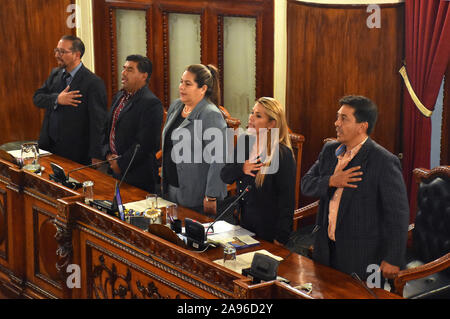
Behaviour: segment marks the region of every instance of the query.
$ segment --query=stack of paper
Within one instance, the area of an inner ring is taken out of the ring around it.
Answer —
[[[131,202],[124,204],[125,208],[127,209],[131,209],[137,212],[142,212],[151,207],[151,201],[153,200],[154,201],[156,199],[144,199],[139,201]],[[168,206],[175,205],[175,203],[171,202],[160,197],[158,197],[157,200],[157,207],[160,208],[166,207]]]
[[[21,154],[21,149],[17,150],[8,151],[8,153],[15,157],[16,159],[20,159],[22,155]],[[40,149],[39,150],[39,156],[42,156],[51,155],[51,153],[47,151]]]
[[[217,221],[213,226],[214,232],[208,232],[207,236],[208,242],[211,242],[224,245],[233,242],[241,242],[240,248],[248,247],[252,245],[258,244],[259,242],[250,237],[255,235],[254,233],[247,230],[238,225],[233,225],[225,221]],[[210,223],[205,223],[207,224],[203,224],[206,230],[209,227]]]

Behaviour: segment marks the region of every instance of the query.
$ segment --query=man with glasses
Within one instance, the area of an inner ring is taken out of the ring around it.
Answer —
[[[42,87],[35,92],[33,99],[35,105],[46,110],[39,138],[39,147],[43,149],[72,160],[81,164],[88,164],[98,162],[101,157],[101,141],[106,119],[107,107],[106,91],[103,80],[86,68],[81,61],[85,48],[83,42],[77,36],[67,35],[60,39],[54,51],[58,67],[53,69]]]

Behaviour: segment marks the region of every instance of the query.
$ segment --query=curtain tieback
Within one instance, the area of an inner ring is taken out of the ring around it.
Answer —
[[[418,109],[424,116],[429,117],[432,115],[433,111],[431,111],[424,106],[419,99],[413,89],[409,80],[406,70],[406,66],[404,65],[399,71],[399,72],[403,78],[405,84],[409,93],[411,98]]]

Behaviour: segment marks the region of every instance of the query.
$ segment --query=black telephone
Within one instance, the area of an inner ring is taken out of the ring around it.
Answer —
[[[77,189],[82,187],[82,183],[81,183],[76,180],[72,178],[68,179],[63,168],[60,166],[56,164],[51,162],[50,164],[53,171],[53,174],[49,174],[50,178],[50,179],[67,187],[73,189]]]

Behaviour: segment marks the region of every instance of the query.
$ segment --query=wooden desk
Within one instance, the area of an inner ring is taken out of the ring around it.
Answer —
[[[263,248],[285,259],[279,265],[279,275],[290,280],[293,287],[310,281],[313,286],[311,297],[285,284],[275,281],[254,285],[247,278],[212,262],[222,257],[222,248],[209,249],[206,253],[198,253],[183,248],[86,205],[80,190],[74,191],[49,180],[50,162],[58,163],[67,172],[81,165],[51,154],[40,159],[45,169],[42,176],[23,171],[10,163],[0,159],[0,289],[2,294],[11,297],[36,298],[222,298],[373,298],[348,275],[318,264],[304,257],[264,241],[259,246],[242,250],[239,254]],[[94,180],[94,199],[112,199],[115,180],[94,169],[88,168],[71,174],[77,181]],[[121,192],[123,203],[145,199],[146,192],[123,183]],[[208,217],[179,206],[180,218],[190,217],[202,222],[211,221]],[[396,298],[397,296],[380,289],[375,291],[380,298]],[[79,283],[79,287],[72,285]]]

